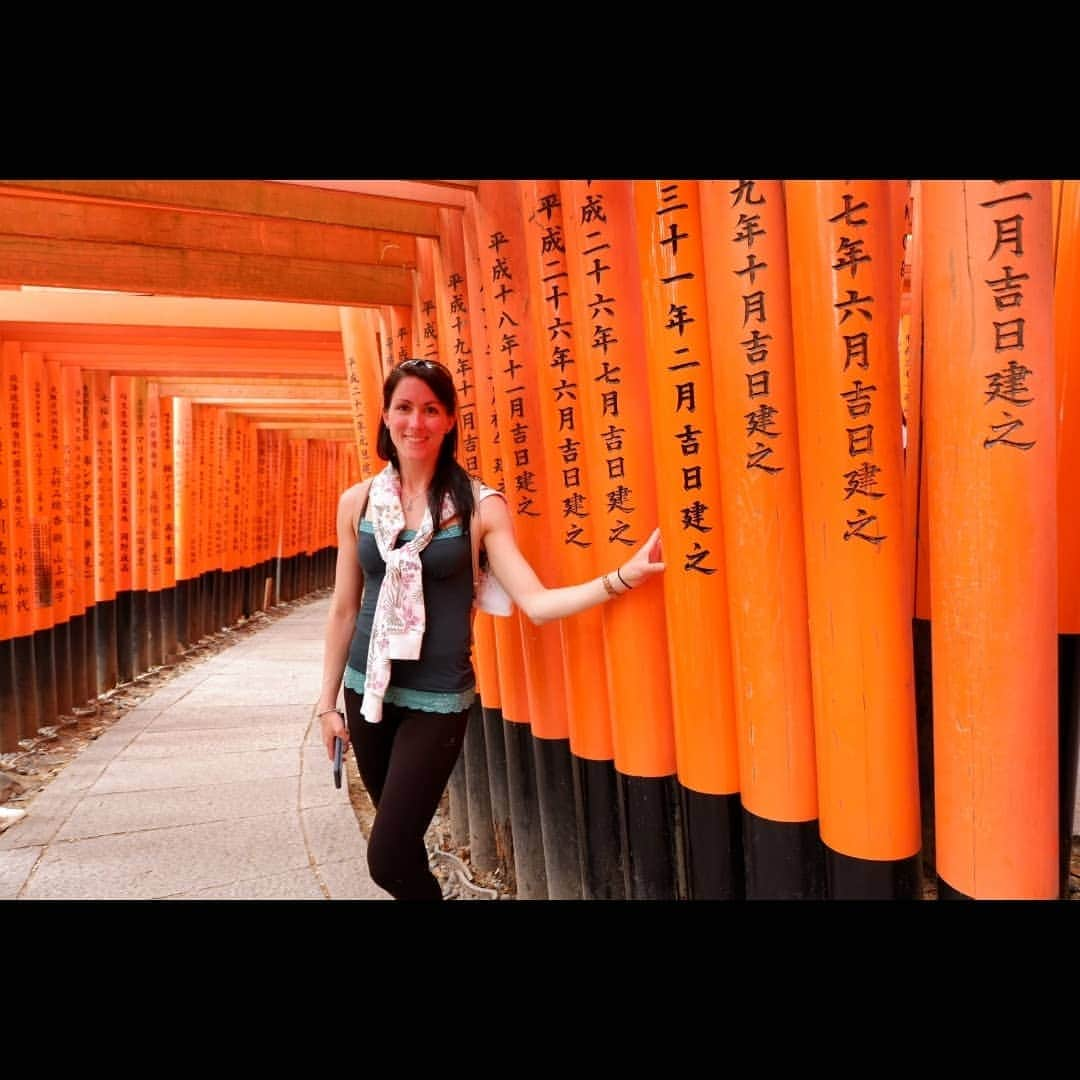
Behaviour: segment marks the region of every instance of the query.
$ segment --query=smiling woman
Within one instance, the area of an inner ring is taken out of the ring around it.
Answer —
[[[484,546],[491,569],[526,616],[536,624],[571,615],[619,596],[663,571],[658,529],[625,563],[599,578],[554,590],[544,586],[515,543],[510,515],[501,493],[469,477],[457,461],[457,402],[452,373],[438,361],[412,358],[393,368],[384,383],[376,452],[388,465],[373,477],[349,488],[340,499],[338,513],[338,561],[325,641],[323,683],[316,711],[329,758],[336,738],[354,747],[357,769],[377,809],[368,846],[369,867],[374,881],[397,899],[442,899],[442,890],[430,869],[423,839],[459,755],[476,690],[471,651],[476,592],[473,546]],[[335,707],[344,680],[345,718]]]

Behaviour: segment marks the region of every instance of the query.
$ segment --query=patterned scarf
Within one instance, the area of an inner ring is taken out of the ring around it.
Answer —
[[[376,603],[370,639],[361,713],[369,723],[381,722],[383,699],[390,681],[391,659],[415,660],[419,658],[426,622],[420,553],[432,539],[434,528],[430,506],[426,506],[423,520],[414,538],[395,550],[394,544],[406,524],[401,503],[401,480],[391,463],[372,479],[369,492],[370,516],[378,549],[385,563],[385,574]],[[444,497],[441,516],[444,521],[454,514],[454,503],[448,492]]]

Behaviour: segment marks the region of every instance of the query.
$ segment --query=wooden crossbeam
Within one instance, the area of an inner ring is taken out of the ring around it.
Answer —
[[[48,196],[78,197],[99,202],[114,201],[146,206],[164,207],[261,217],[274,217],[435,237],[438,232],[438,207],[396,199],[387,199],[308,186],[252,180],[4,180],[0,188]]]

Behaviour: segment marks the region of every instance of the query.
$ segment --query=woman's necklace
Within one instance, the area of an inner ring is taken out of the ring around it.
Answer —
[[[410,512],[417,500],[426,494],[427,489],[423,489],[423,490],[414,494],[403,502],[403,509],[406,514]]]

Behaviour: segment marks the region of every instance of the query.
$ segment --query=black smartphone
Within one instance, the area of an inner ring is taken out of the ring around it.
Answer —
[[[340,788],[342,780],[343,746],[343,740],[340,736],[336,736],[334,740],[334,752],[333,773],[334,783],[336,788]]]

